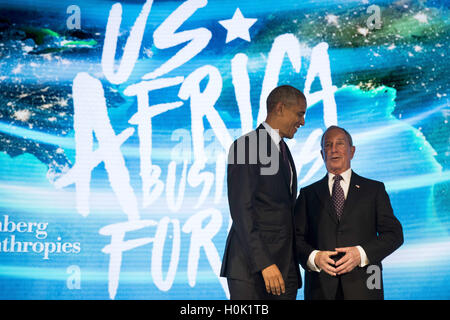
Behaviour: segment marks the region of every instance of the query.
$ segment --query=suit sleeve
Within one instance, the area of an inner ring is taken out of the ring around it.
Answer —
[[[383,183],[380,183],[380,186],[377,191],[376,198],[376,221],[377,235],[376,239],[368,243],[362,245],[362,247],[366,253],[370,263],[379,263],[403,244],[403,232],[402,227],[398,219],[394,215],[390,200]]]
[[[234,162],[228,165],[228,174],[227,178],[228,190],[228,198],[231,216],[232,217],[234,229],[239,239],[239,242],[248,260],[251,272],[257,272],[274,263],[270,256],[268,251],[264,243],[260,237],[258,226],[255,220],[255,208],[254,203],[258,185],[258,178],[260,174],[260,167],[256,164],[238,164],[234,158]]]
[[[297,199],[295,209],[295,227],[296,239],[297,253],[300,263],[305,270],[310,270],[307,266],[308,259],[310,255],[315,249],[308,242],[308,236],[309,228],[307,210],[306,192],[301,188],[299,196]]]

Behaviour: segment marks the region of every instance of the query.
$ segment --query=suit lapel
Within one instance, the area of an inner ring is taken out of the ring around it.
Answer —
[[[326,211],[330,216],[333,221],[337,224],[339,223],[336,215],[333,209],[332,208],[331,198],[328,183],[328,174],[326,174],[324,178],[318,182],[315,189],[318,196],[322,204],[322,210]]]
[[[292,196],[295,202],[296,198],[295,192],[292,192],[292,190],[296,190],[297,186],[296,185],[296,176],[295,167],[293,162],[292,156],[286,144],[286,148],[293,173],[293,187],[291,191],[290,187],[289,174],[288,172],[289,168],[287,168],[285,164],[280,149],[279,151],[279,146],[276,146],[271,137],[262,123],[257,127],[257,131],[263,129],[267,136],[267,147],[266,151],[274,150],[278,150],[278,158],[279,168],[283,177],[286,186]],[[276,149],[272,149],[274,145]],[[258,133],[258,139],[260,137]]]
[[[358,201],[360,189],[362,188],[362,181],[361,177],[352,171],[347,197],[345,201],[343,212],[341,217],[341,221],[347,217],[351,213],[354,206]],[[328,174],[326,174],[324,178],[317,183],[316,190],[318,196],[322,203],[323,210],[327,211],[330,216],[337,225],[339,222],[335,213],[332,207],[331,197],[328,184]]]
[[[352,171],[349,187],[346,200],[345,202],[341,220],[343,219],[350,214],[359,197],[358,193],[360,192],[361,184],[361,180],[359,175]]]
[[[296,200],[297,192],[297,177],[296,170],[292,155],[291,154],[289,149],[286,143],[286,148],[288,156],[288,159],[290,163],[290,165],[292,169],[292,186],[291,193],[294,201]],[[288,185],[289,187],[290,182],[288,180]],[[288,179],[288,175],[286,176],[286,180]],[[289,170],[289,168],[286,169]],[[287,172],[285,173],[288,174]]]
[[[284,178],[285,183],[291,195],[292,191],[290,189],[289,173],[288,172],[289,169],[285,164],[281,151],[279,151],[279,166],[281,170],[282,174]],[[287,147],[286,150],[288,150]]]
[[[257,127],[256,132],[257,130],[258,150],[258,159],[259,157],[260,152],[261,152],[259,148],[260,148],[261,144],[260,140],[262,136],[261,135],[261,131],[263,131],[265,135],[266,143],[266,150],[262,152],[265,152],[266,156],[269,156],[269,152],[270,154],[272,150],[278,150],[269,133],[266,129],[262,123]],[[272,157],[271,153],[270,156],[271,157]]]

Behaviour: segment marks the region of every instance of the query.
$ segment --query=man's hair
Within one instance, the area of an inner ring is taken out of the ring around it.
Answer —
[[[323,150],[323,148],[324,140],[325,136],[329,131],[334,129],[338,129],[344,132],[348,139],[350,146],[353,146],[353,143],[352,138],[349,132],[343,128],[338,126],[333,125],[329,127],[328,127],[324,133],[323,134],[321,138],[321,146]]]
[[[304,94],[299,90],[289,85],[281,85],[272,90],[268,96],[266,101],[267,107],[267,114],[269,114],[274,110],[277,103],[281,102],[287,105],[294,104],[298,102],[302,99],[306,102],[306,98]]]

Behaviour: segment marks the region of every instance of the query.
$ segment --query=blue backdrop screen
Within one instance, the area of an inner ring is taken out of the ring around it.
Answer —
[[[291,84],[304,92],[308,102],[306,124],[288,144],[296,164],[299,188],[321,179],[326,173],[320,154],[320,136],[329,125],[341,125],[351,133],[357,150],[351,168],[360,175],[385,182],[395,213],[404,228],[405,244],[384,261],[384,283],[386,299],[450,299],[450,227],[450,146],[448,81],[449,59],[449,9],[447,1],[237,1],[209,0],[167,1],[75,1],[1,0],[0,5],[0,229],[0,299],[228,299],[226,280],[218,277],[226,238],[231,223],[226,192],[226,158],[231,141],[255,128],[266,117],[265,98],[277,84]]]

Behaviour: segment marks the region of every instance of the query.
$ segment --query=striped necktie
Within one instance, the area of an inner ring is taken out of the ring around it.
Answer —
[[[334,181],[332,191],[332,204],[338,219],[339,221],[343,212],[343,211],[345,200],[344,192],[340,184],[340,180],[343,180],[342,176],[338,175],[334,176]]]

